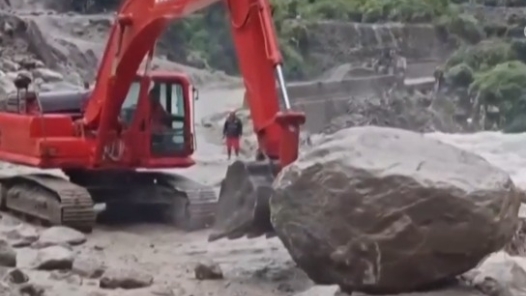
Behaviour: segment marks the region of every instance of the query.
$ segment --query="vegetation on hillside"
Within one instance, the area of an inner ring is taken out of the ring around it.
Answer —
[[[498,127],[510,132],[526,131],[526,121],[524,117],[526,110],[526,41],[519,39],[488,39],[477,44],[459,48],[449,59],[446,64],[446,77],[450,86],[454,88],[468,89],[478,112],[480,108],[487,113],[488,108],[496,108],[498,115],[495,121]]]
[[[458,35],[462,39],[477,42],[485,36],[474,19],[461,14],[450,7],[450,0],[271,0],[274,19],[278,33],[282,50],[286,61],[286,70],[289,77],[300,78],[309,72],[308,65],[305,61],[305,53],[308,47],[309,25],[316,21],[327,20],[346,21],[366,23],[398,22],[407,23],[435,23],[447,35]],[[221,2],[200,13],[176,23],[170,28],[172,45],[178,49],[176,56],[168,57],[197,66],[219,69],[231,74],[237,74],[237,67],[234,48],[232,44],[226,10]],[[63,0],[71,1],[72,9],[81,12],[97,12],[102,10],[115,8],[119,0]]]
[[[500,117],[498,121],[503,126],[513,126],[512,130],[517,130],[517,120],[526,108],[526,77],[526,42],[510,38],[522,34],[522,30],[526,23],[526,18],[515,15],[496,23],[465,12],[458,4],[470,3],[474,0],[271,0],[274,20],[279,37],[282,51],[286,60],[286,70],[289,77],[301,78],[308,70],[309,63],[305,63],[305,55],[310,33],[309,26],[313,22],[326,20],[367,23],[399,22],[406,23],[435,23],[438,35],[448,42],[454,42],[459,48],[450,58],[445,66],[447,79],[453,88],[469,90],[470,94],[477,97],[476,103],[486,108],[490,105],[498,108]],[[170,59],[186,62],[196,66],[222,70],[235,75],[237,71],[235,49],[232,43],[227,12],[221,2],[204,11],[174,24],[167,32],[169,43],[164,46],[178,49],[167,54]],[[114,9],[120,0],[71,0],[72,8],[80,12],[96,12],[106,9]],[[475,3],[490,6],[526,7],[526,0],[475,0]]]

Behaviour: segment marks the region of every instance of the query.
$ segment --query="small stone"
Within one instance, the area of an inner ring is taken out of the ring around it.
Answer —
[[[16,78],[18,75],[18,73],[16,72],[6,72],[5,78],[7,78],[10,83],[11,86],[12,84],[12,87],[16,90],[15,86],[14,86],[13,82]]]
[[[16,251],[4,240],[0,240],[0,266],[13,267],[15,267],[17,262],[16,257]]]
[[[139,288],[148,287],[152,285],[154,280],[152,276],[148,274],[138,271],[129,269],[127,270],[117,269],[113,269],[105,272],[99,282],[99,287],[106,289],[115,289],[119,288],[126,289],[132,289]]]
[[[44,81],[49,82],[55,82],[64,80],[64,79],[63,75],[59,73],[49,69],[43,68],[37,68],[39,69],[34,69],[33,72],[35,78],[42,78]]]
[[[83,285],[83,281],[82,277],[79,276],[75,274],[72,274],[72,275],[66,278],[65,277],[65,281],[69,284],[79,286]]]
[[[36,230],[32,227],[22,224],[16,226],[9,229],[6,229],[3,233],[10,243],[11,246],[15,248],[24,247],[30,246],[33,243],[38,240],[39,236]]]
[[[71,271],[65,270],[54,270],[50,272],[49,277],[51,279],[60,281],[63,280],[72,275]]]
[[[42,232],[38,241],[37,244],[42,247],[46,246],[61,245],[68,244],[73,246],[80,245],[86,242],[87,238],[84,234],[74,229],[68,227],[62,226],[54,226]]]
[[[91,292],[90,292],[86,295],[89,296],[108,296],[106,295],[108,294],[97,291],[93,291]]]
[[[12,269],[4,276],[5,280],[12,283],[17,284],[27,283],[29,280],[29,276],[19,269]]]
[[[487,295],[494,296],[523,295],[526,291],[526,268],[524,267],[523,258],[516,256],[510,256],[506,253],[502,251],[491,254],[474,269],[463,275],[463,279],[468,283]]]
[[[6,76],[0,77],[0,95],[4,96],[10,94],[14,92],[16,92],[16,88],[13,83],[11,78],[9,75],[9,73],[7,73]]]
[[[340,290],[338,286],[336,285],[332,285],[328,286],[315,286],[305,291],[295,295],[296,296],[336,296],[337,294]]]
[[[74,275],[71,271],[61,270],[55,270],[50,273],[50,274],[49,278],[55,280],[59,281],[63,281],[69,284],[79,286],[83,284],[83,279],[79,276],[75,274]]]
[[[8,60],[1,60],[0,63],[0,67],[3,71],[10,72],[16,71],[19,70],[19,66],[15,62]]]
[[[28,247],[32,245],[33,244],[28,241],[24,240],[15,240],[10,242],[11,247],[15,248],[16,249]]]
[[[157,286],[153,288],[152,287],[151,293],[152,295],[161,296],[176,296],[176,295],[172,289],[168,287],[164,286]]]
[[[76,258],[73,263],[72,271],[77,274],[83,277],[93,279],[98,278],[102,276],[105,270],[103,263],[98,260],[91,258],[92,259],[84,258]]]
[[[211,262],[208,262],[204,263],[198,263],[194,269],[195,277],[196,279],[201,280],[214,280],[223,279],[223,273],[220,267],[217,263]]]
[[[66,248],[59,246],[53,246],[41,249],[37,253],[36,259],[34,263],[34,268],[40,270],[57,270],[71,269],[73,264],[74,257],[72,252]]]
[[[45,289],[41,286],[30,283],[24,283],[18,287],[18,292],[20,295],[29,296],[44,296],[45,294]]]
[[[22,69],[31,70],[36,68],[36,61],[32,59],[25,59],[21,61],[20,60],[19,64]]]

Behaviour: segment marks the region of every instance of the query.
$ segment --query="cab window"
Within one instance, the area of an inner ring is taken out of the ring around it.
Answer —
[[[185,122],[184,93],[182,84],[171,82],[154,82],[149,92],[150,107],[151,113],[151,154],[159,156],[168,156],[179,153],[184,152],[187,147],[185,131]]]
[[[136,81],[131,84],[127,95],[125,99],[121,108],[120,117],[121,121],[126,125],[130,125],[132,122],[138,104],[140,91],[140,83]]]

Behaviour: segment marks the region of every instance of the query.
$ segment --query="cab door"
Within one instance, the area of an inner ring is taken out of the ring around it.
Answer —
[[[192,149],[193,143],[189,134],[190,128],[189,123],[190,113],[188,115],[185,97],[185,85],[176,80],[158,80],[153,82],[153,86],[149,93],[150,111],[150,128],[151,134],[150,139],[150,152],[151,156],[156,158],[179,157],[186,157],[193,153]]]
[[[149,156],[149,147],[150,129],[148,125],[149,111],[148,101],[145,99],[152,84],[148,77],[139,77],[131,84],[127,95],[121,107],[119,117],[119,121],[122,128],[122,138],[127,148],[124,155],[128,160],[131,165],[140,166],[143,160]]]

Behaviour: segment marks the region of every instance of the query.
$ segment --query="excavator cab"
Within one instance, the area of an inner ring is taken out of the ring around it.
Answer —
[[[152,72],[146,80],[139,74],[131,86],[120,110],[120,120],[124,127],[131,127],[139,120],[139,136],[141,144],[147,143],[149,154],[149,158],[163,158],[186,157],[191,156],[195,149],[195,136],[193,131],[194,121],[193,123],[194,102],[197,98],[197,91],[191,84],[188,77],[180,73],[166,73]],[[146,95],[145,102],[141,103],[140,99],[141,93]],[[147,87],[147,91],[143,92],[140,87]],[[138,108],[142,103],[145,108]]]

